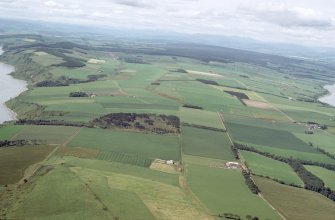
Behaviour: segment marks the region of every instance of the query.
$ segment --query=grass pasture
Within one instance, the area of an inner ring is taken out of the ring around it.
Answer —
[[[239,170],[230,170],[219,168],[210,168],[205,166],[193,165],[187,165],[187,180],[190,188],[213,214],[216,215],[226,213],[231,213],[239,215],[243,218],[247,215],[256,216],[261,219],[266,219],[277,220],[281,219],[261,198],[254,194],[252,194],[244,182],[244,178]]]
[[[262,119],[250,117],[240,116],[238,115],[226,114],[225,113],[224,118],[225,123],[229,123],[238,124],[242,126],[246,125],[251,126],[255,126],[267,129],[271,129],[278,130],[286,131],[294,133],[302,133],[306,130],[305,129],[304,127],[298,124],[289,122],[277,121],[274,119],[268,120],[270,119]]]
[[[108,151],[99,151],[99,153],[97,155],[96,159],[108,161],[112,161],[116,162],[129,164],[138,166],[149,167],[153,161],[154,160],[138,156],[123,154],[123,153]]]
[[[315,131],[314,134],[311,135],[303,133],[294,133],[296,136],[307,143],[312,143],[314,147],[318,147],[332,154],[335,154],[335,136],[331,134],[327,133],[323,131]]]
[[[186,104],[188,104],[202,107],[203,109],[211,111],[217,111],[221,110],[223,106],[243,106],[237,99],[216,89],[206,85],[204,85],[199,82],[195,82],[191,81],[192,82],[180,82],[176,83],[176,89],[178,93],[182,95]]]
[[[55,147],[49,146],[23,146],[21,147],[14,147],[0,148],[0,185],[11,184],[18,182],[23,176],[25,171],[29,166],[34,164],[44,159]]]
[[[264,197],[273,206],[284,216],[288,219],[301,220],[313,220],[317,219],[328,220],[333,220],[335,215],[335,203],[321,195],[317,193],[303,189],[288,186],[280,184],[268,179],[257,177],[253,177],[257,184],[260,188]]]
[[[245,162],[253,173],[252,177],[262,191],[260,195],[253,194],[248,187],[240,169],[225,169],[226,161],[236,161],[231,150],[230,136],[235,141],[278,156],[325,163],[335,165],[335,161],[318,151],[317,146],[335,155],[335,108],[313,101],[324,91],[323,84],[335,79],[330,73],[331,66],[317,61],[289,59],[262,54],[201,45],[142,40],[136,41],[92,35],[66,35],[57,37],[38,35],[2,35],[0,40],[6,51],[0,59],[16,67],[13,76],[27,81],[29,90],[6,103],[17,113],[17,118],[37,120],[52,120],[85,123],[111,113],[139,113],[173,115],[178,116],[181,122],[180,134],[157,134],[137,125],[136,129],[109,126],[112,121],[103,121],[110,129],[57,126],[16,125],[13,121],[0,126],[0,140],[38,140],[47,146],[0,147],[0,219],[115,219],[123,220],[180,219],[221,219],[218,214],[230,213],[240,215],[242,220],[250,219],[247,215],[264,220],[281,220],[276,209],[288,220],[335,220],[335,204],[317,193],[287,186],[292,183],[303,187],[302,182],[289,165],[248,151],[241,151],[241,162]],[[311,165],[305,168],[322,179],[327,187],[335,188],[335,172]],[[328,125],[327,131],[315,130],[313,135],[305,135],[307,120]],[[150,124],[152,129],[167,128],[164,123],[151,116],[138,122]],[[19,186],[11,184],[32,172],[28,182]],[[176,165],[169,165],[158,159],[179,161]],[[83,97],[70,97],[70,93],[87,94]],[[286,185],[277,183],[269,178],[283,181]],[[225,115],[223,124],[219,113]],[[48,160],[43,160],[55,150]]]
[[[35,55],[33,57],[33,61],[38,63],[43,66],[49,66],[59,64],[65,61],[62,58],[54,56],[50,54],[42,52],[35,52]]]
[[[304,167],[309,171],[321,179],[325,184],[325,186],[330,188],[333,190],[335,190],[335,172],[321,167],[315,166],[311,166],[305,165]]]
[[[24,139],[25,140],[39,140],[44,141],[49,144],[62,144],[66,142],[78,129],[77,127],[61,126],[36,125],[28,125],[23,128],[19,134],[15,136],[15,139],[18,140]]]
[[[117,152],[122,154],[131,155],[147,158],[155,159],[155,158],[176,160],[176,161],[180,160],[180,151],[178,141],[178,136],[174,135],[162,135],[120,131],[108,129],[99,129],[83,128],[80,132],[68,145],[70,147],[79,147],[90,148],[104,151]]]
[[[179,186],[179,176],[174,174],[166,173],[154,170],[139,166],[135,166],[127,164],[116,162],[100,160],[92,159],[85,159],[73,157],[62,157],[62,161],[70,166],[79,167],[92,170],[115,173],[119,174],[133,176],[148,179],[153,181],[175,186]]]
[[[249,143],[239,142],[239,143],[254,147],[256,149],[263,152],[266,152],[280,156],[288,158],[292,157],[293,158],[304,160],[308,160],[325,163],[331,164],[335,164],[335,160],[334,160],[330,158],[325,155],[318,152],[313,153],[311,152],[303,152],[295,150],[281,149],[267,146],[251,144]]]
[[[56,155],[63,156],[72,156],[80,158],[92,158],[90,159],[96,158],[99,152],[100,151],[98,151],[94,149],[85,148],[75,147],[60,147],[55,153]]]
[[[210,130],[191,127],[183,126],[182,129],[182,149],[184,154],[196,156],[227,160],[235,160],[235,159],[231,151],[231,144],[229,138],[225,132],[214,131]]]
[[[17,134],[23,129],[23,126],[15,125],[6,125],[8,126],[0,127],[0,140],[9,140]]]
[[[213,112],[189,108],[180,108],[180,113],[181,121],[190,124],[202,125],[203,126],[216,128],[220,129],[224,129],[224,127],[222,123],[219,115],[217,112]]]
[[[11,219],[20,219],[24,218],[37,219],[132,219],[194,219],[198,218],[203,219],[213,219],[202,206],[199,201],[179,187],[178,175],[170,174],[141,167],[104,161],[85,159],[80,159],[72,157],[64,157],[60,160],[55,157],[49,163],[54,164],[61,162],[63,165],[53,165],[55,167],[47,172],[39,174],[40,176],[33,181],[34,187],[25,193],[23,201],[19,200],[12,206],[6,216]]]
[[[184,154],[183,157],[183,161],[188,164],[200,165],[207,166],[213,166],[224,167],[226,162],[225,160],[210,158],[206,157],[202,157],[189,155]]]
[[[81,219],[85,218],[94,219],[110,219],[114,217],[105,206],[85,183],[73,173],[69,171],[69,168],[59,168],[48,173],[39,179],[36,185],[30,193],[26,197],[22,203],[16,205],[16,210],[15,208],[8,218],[17,219]]]
[[[251,169],[252,173],[257,174],[255,175],[260,175],[283,181],[287,184],[293,183],[294,184],[300,186],[304,186],[303,182],[302,181],[288,164],[265,157],[256,153],[245,151],[241,151],[243,157],[246,161],[249,169]]]
[[[291,133],[287,131],[263,128],[261,127],[244,125],[232,123],[225,123],[233,137],[234,141],[238,141],[252,144],[261,145],[267,146],[280,149],[293,150],[303,152],[314,153],[318,153],[316,149],[308,145],[304,142],[299,139]]]
[[[137,195],[140,200],[147,208],[143,210],[149,210],[156,219],[213,219],[207,213],[205,209],[201,206],[199,202],[190,195],[186,193],[183,189],[178,186],[173,186],[143,178],[114,173],[89,170],[78,168],[72,168],[85,182],[90,182],[99,186],[102,184],[96,182],[98,178],[105,178],[107,181],[108,187],[113,190],[117,190],[131,194]],[[128,200],[132,198],[119,197],[113,200],[119,202],[119,206],[123,206],[124,210],[129,208]],[[137,219],[136,215],[128,218],[129,219]],[[109,192],[107,190],[106,195],[107,196]],[[129,215],[133,211],[130,211]],[[136,210],[137,206],[134,207]]]

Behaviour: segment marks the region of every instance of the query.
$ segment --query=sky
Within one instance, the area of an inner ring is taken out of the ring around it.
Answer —
[[[15,18],[57,22],[72,24],[81,24],[108,27],[134,29],[149,29],[157,31],[169,31],[187,33],[199,33],[204,34],[246,37],[264,41],[294,43],[299,44],[335,47],[335,0],[329,0],[93,0],[0,0],[0,17],[7,18]]]

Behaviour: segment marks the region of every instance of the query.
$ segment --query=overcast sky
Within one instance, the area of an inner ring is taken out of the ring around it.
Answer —
[[[146,28],[191,33],[200,33],[250,37],[261,40],[270,41],[278,41],[294,43],[302,43],[312,45],[327,45],[335,47],[335,0],[0,0],[0,17],[11,18],[22,18],[70,23],[131,28]]]

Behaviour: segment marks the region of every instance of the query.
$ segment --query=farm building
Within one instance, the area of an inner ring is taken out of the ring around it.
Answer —
[[[172,160],[168,160],[167,159],[166,164],[171,165],[173,165],[175,162]]]
[[[232,169],[236,169],[240,168],[240,164],[237,162],[227,162],[226,164],[227,168]]]

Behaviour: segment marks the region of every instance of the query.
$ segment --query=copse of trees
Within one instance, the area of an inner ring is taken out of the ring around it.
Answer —
[[[4,140],[0,141],[0,148],[3,147],[20,146],[32,145],[36,145],[40,144],[40,142],[36,140]]]
[[[213,80],[201,79],[195,79],[198,81],[202,83],[211,85],[215,85],[219,86],[220,84],[217,82]]]
[[[151,63],[147,62],[140,58],[136,57],[127,57],[123,58],[124,61],[128,63],[143,64],[149,64]]]
[[[89,78],[85,81],[87,82],[90,82],[95,81],[101,78],[103,78],[107,76],[106,74],[93,74],[86,76]]]
[[[83,92],[71,92],[69,95],[69,97],[88,97],[89,95],[87,93]]]
[[[166,115],[160,114],[159,117],[162,118],[163,121],[167,121],[167,123],[172,125],[172,126],[176,128],[180,128],[180,121],[179,117],[172,115]]]
[[[60,81],[58,80],[52,81],[54,80],[43,80],[45,81],[38,82],[34,85],[37,87],[52,87],[65,86],[69,86],[69,83]]]
[[[66,86],[70,86],[68,85],[73,84],[86,83],[96,81],[101,78],[108,76],[104,74],[96,74],[94,75],[89,75],[87,76],[88,78],[84,80],[73,78],[69,78],[65,76],[62,76],[57,79],[53,80],[46,80],[39,82],[38,82],[34,85],[37,87],[49,87]]]
[[[202,111],[203,107],[187,104],[185,104],[181,107],[190,108],[197,109],[201,109]]]
[[[174,70],[169,70],[172,72],[186,73],[188,73],[185,69],[179,68]]]
[[[222,218],[234,220],[240,220],[244,219],[244,217],[243,219],[240,215],[232,213],[222,213],[224,214],[219,213],[218,216],[220,218]],[[256,217],[254,217],[250,215],[246,215],[245,219],[246,217],[247,220],[259,220],[259,218],[255,216]]]
[[[238,98],[239,99],[249,99],[249,98],[245,93],[233,91],[225,90],[224,92],[228,93],[229,94]]]
[[[63,60],[64,60],[66,61],[58,64],[54,64],[51,66],[63,66],[69,68],[78,68],[86,66],[85,63],[82,62],[74,58],[70,57],[66,57],[68,56],[64,57],[63,56]]]
[[[165,133],[172,133],[179,132],[180,124],[180,120],[177,116],[171,115],[161,115],[149,114],[141,113],[143,114],[131,113],[111,113],[98,118],[93,120],[92,123],[95,126],[103,128],[111,128],[115,127],[124,128],[131,128],[133,127],[141,129],[141,130],[146,129],[160,134]],[[172,126],[169,128],[163,128],[157,125],[156,121],[160,121],[160,123],[164,123],[166,125]],[[172,127],[175,129],[170,128]]]

